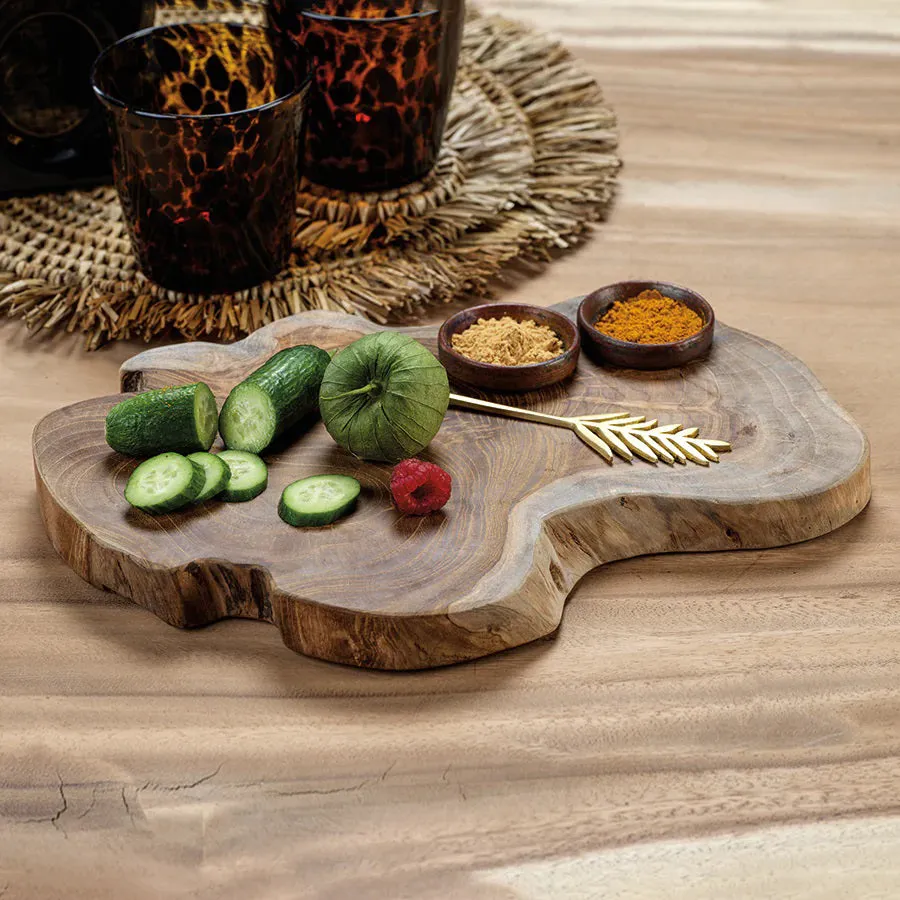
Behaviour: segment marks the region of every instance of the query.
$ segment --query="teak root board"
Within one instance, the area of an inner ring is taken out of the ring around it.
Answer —
[[[862,431],[831,399],[804,365],[768,341],[720,325],[710,357],[680,370],[652,373],[601,369],[584,356],[572,381],[535,394],[492,396],[495,400],[566,415],[622,411],[701,427],[701,435],[733,441],[733,452],[709,468],[604,462],[570,431],[451,409],[440,433],[423,457],[441,464],[454,478],[453,498],[444,511],[426,518],[402,518],[392,507],[388,488],[390,465],[363,463],[337,448],[321,424],[270,454],[270,486],[262,496],[246,504],[215,503],[156,518],[131,509],[123,498],[124,485],[136,462],[110,451],[104,440],[104,417],[120,395],[90,400],[50,413],[35,429],[33,446],[40,506],[52,544],[77,573],[92,584],[130,598],[174,626],[199,626],[228,616],[260,619],[277,624],[288,647],[304,654],[358,666],[387,669],[423,669],[487,655],[546,636],[558,628],[567,595],[585,572],[604,563],[645,554],[775,547],[820,536],[844,524],[864,508],[870,496],[868,444]],[[136,391],[204,380],[222,403],[231,387],[276,351],[302,342],[337,348],[380,326],[342,314],[309,312],[280,321],[231,346],[194,343],[149,350],[126,362],[121,371],[122,390]],[[301,477],[326,472],[352,473],[364,486],[357,513],[327,529],[297,531],[280,521],[275,510],[283,487]],[[415,328],[407,331],[435,351],[437,328]],[[574,318],[575,300],[556,307]]]

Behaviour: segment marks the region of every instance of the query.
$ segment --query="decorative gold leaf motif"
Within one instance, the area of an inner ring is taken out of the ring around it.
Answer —
[[[458,395],[450,394],[450,405],[459,408],[570,429],[587,445],[612,465],[615,454],[630,462],[637,456],[651,463],[663,462],[668,465],[694,463],[701,466],[719,462],[719,453],[731,451],[731,445],[727,441],[700,438],[698,427],[684,427],[680,424],[659,425],[657,420],[648,420],[643,416],[631,416],[626,413],[615,413],[574,417],[563,417]]]
[[[629,461],[638,456],[652,463],[661,461],[669,465],[677,463],[684,465],[689,461],[702,466],[719,461],[719,453],[730,451],[731,445],[725,441],[700,439],[697,427],[682,428],[681,424],[658,426],[656,420],[647,421],[644,417],[623,415],[598,421],[594,417],[574,417],[569,420],[575,424],[576,432],[583,428],[594,432],[593,436],[606,446],[609,455],[600,450],[595,443],[582,438],[611,462],[612,452]]]

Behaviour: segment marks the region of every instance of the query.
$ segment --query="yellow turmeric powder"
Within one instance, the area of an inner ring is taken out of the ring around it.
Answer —
[[[682,340],[695,334],[702,329],[704,323],[701,317],[694,311],[680,302],[664,295],[657,290],[647,290],[628,300],[616,302],[594,325],[602,333],[619,340],[644,344],[659,344]]]
[[[517,366],[548,361],[563,353],[564,348],[558,336],[553,330],[530,319],[519,321],[509,316],[487,319],[481,318],[464,331],[452,336],[452,345],[455,350],[473,361],[506,366]]]

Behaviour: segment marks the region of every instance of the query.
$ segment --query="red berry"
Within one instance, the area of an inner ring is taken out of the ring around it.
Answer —
[[[391,476],[390,487],[393,499],[399,511],[405,514],[424,515],[442,508],[450,500],[452,479],[448,473],[435,464],[415,459],[408,459],[396,465]]]

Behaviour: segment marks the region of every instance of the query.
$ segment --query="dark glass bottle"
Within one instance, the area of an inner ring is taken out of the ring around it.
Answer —
[[[96,183],[110,179],[110,150],[103,110],[93,96],[90,81],[90,68],[101,50],[121,37],[153,23],[154,0],[0,0],[0,194],[24,193]]]

